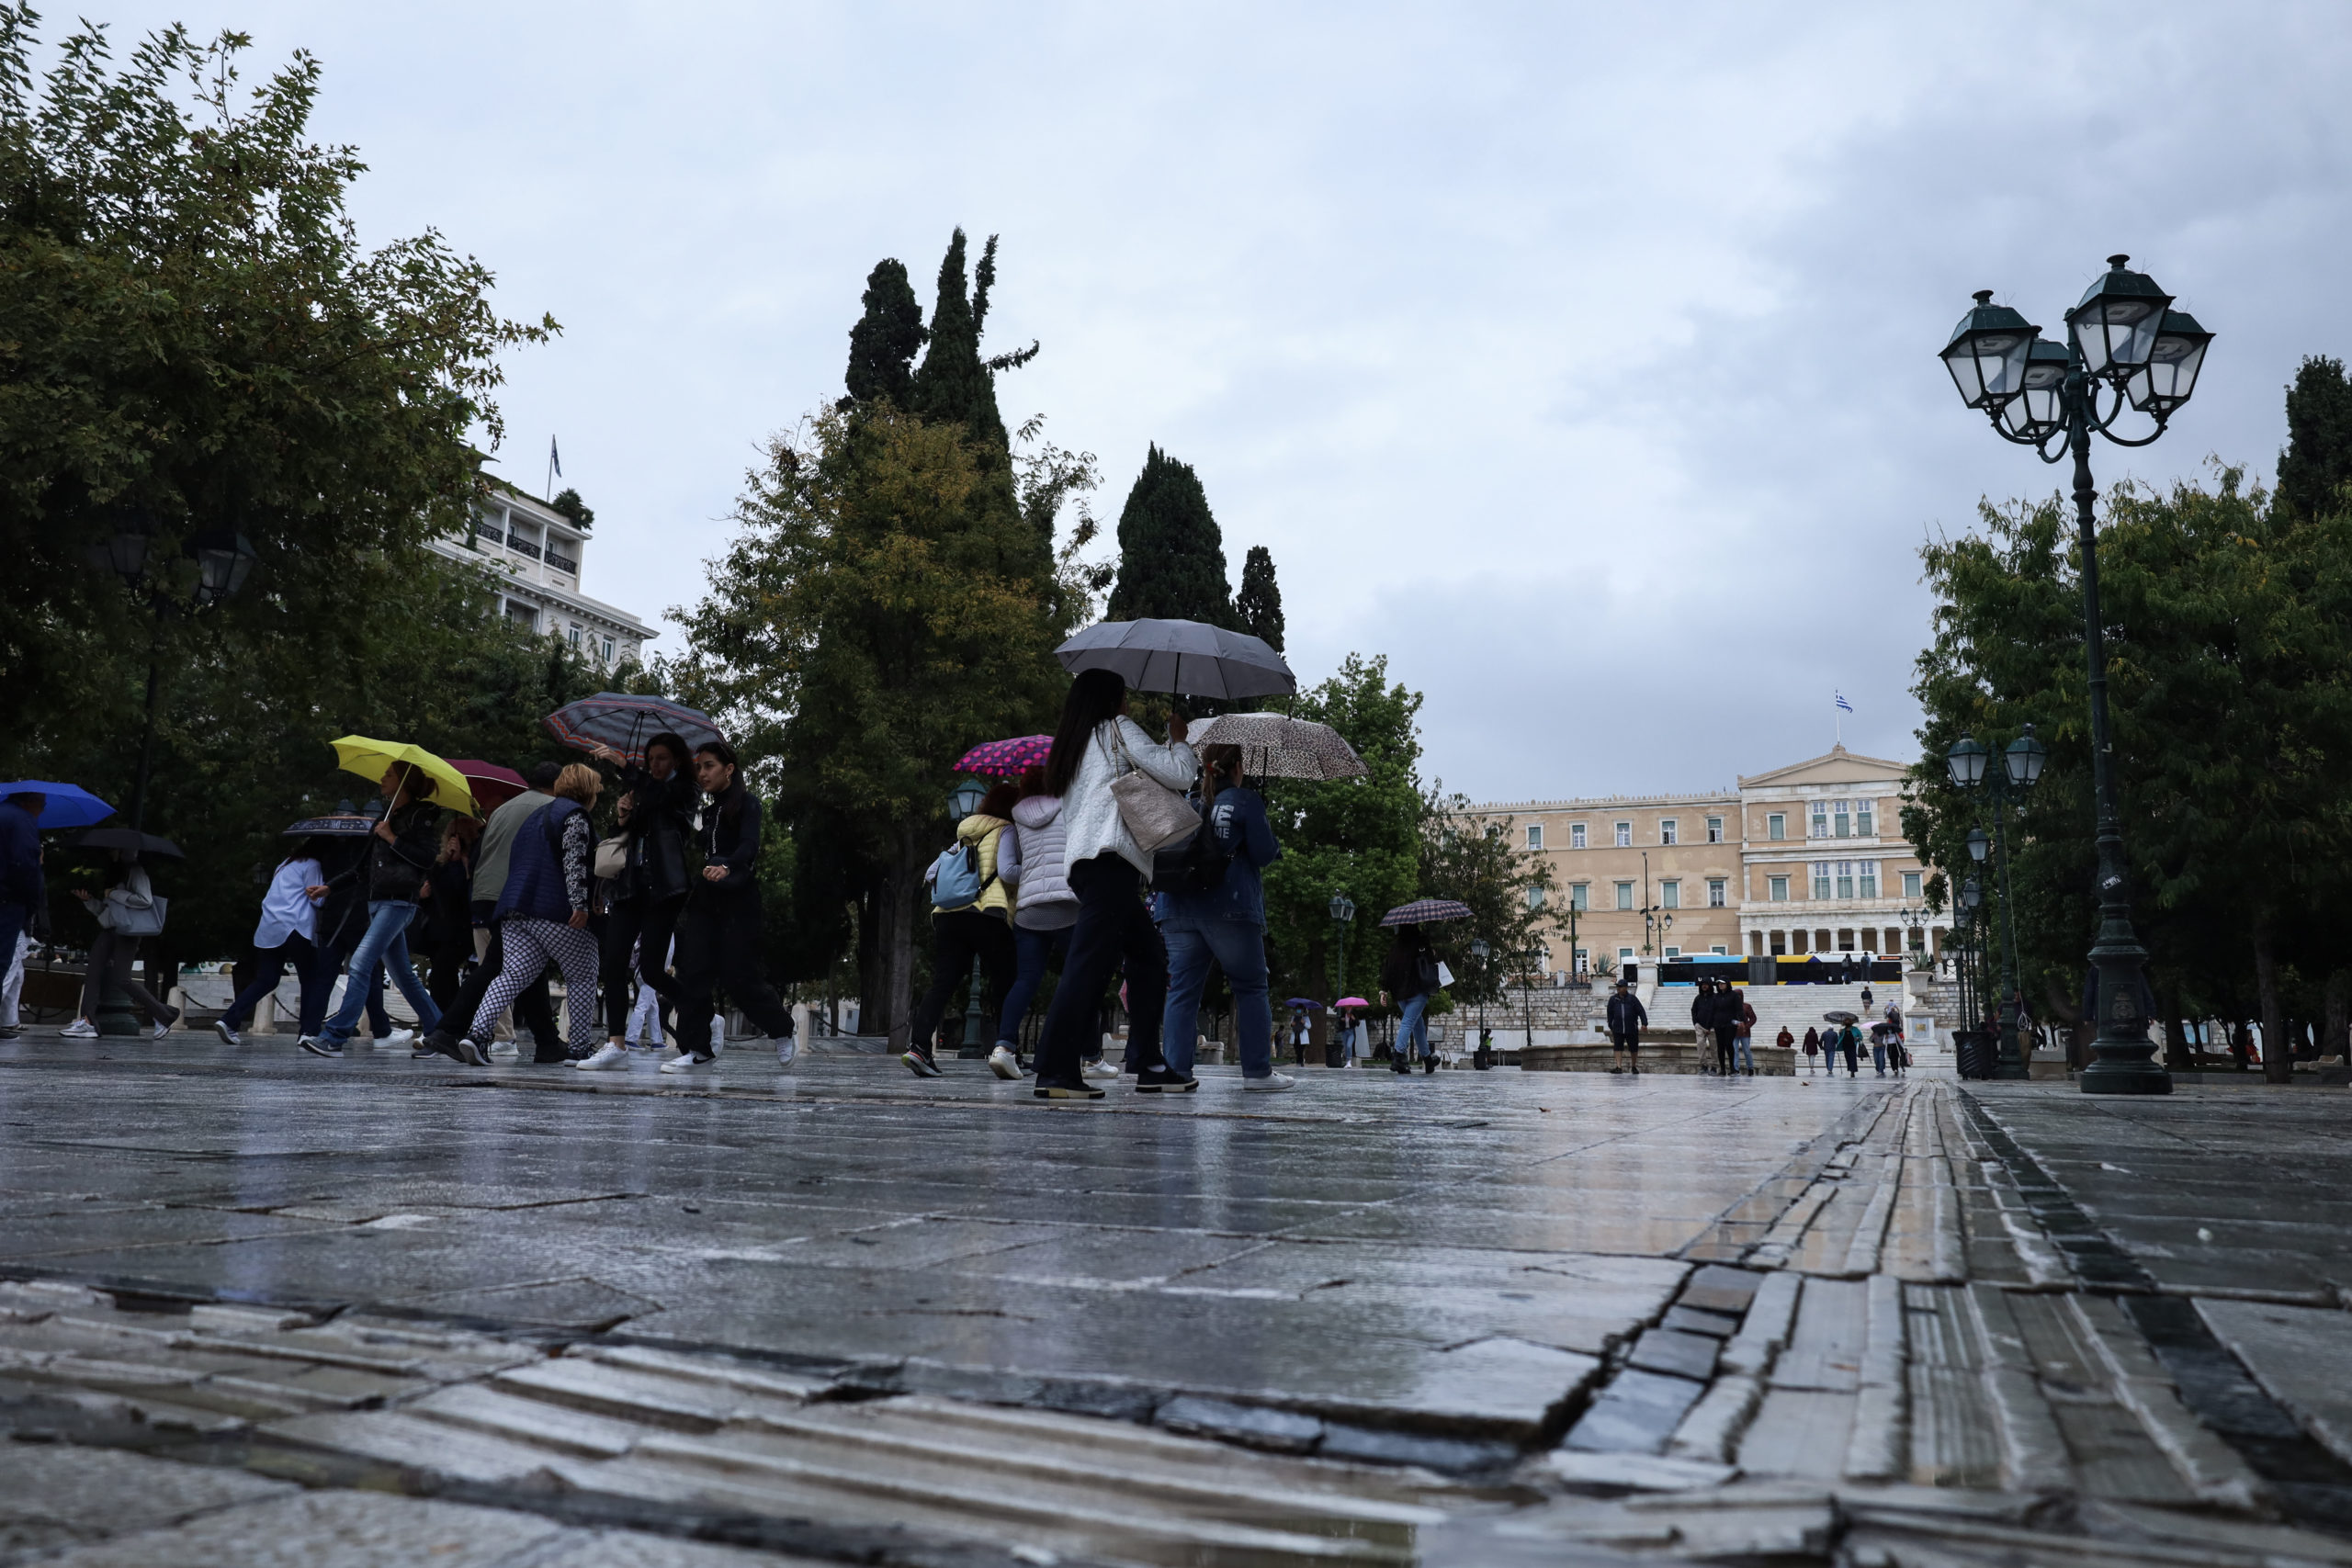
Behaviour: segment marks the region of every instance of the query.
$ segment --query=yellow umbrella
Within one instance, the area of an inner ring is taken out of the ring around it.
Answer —
[[[421,773],[432,786],[422,797],[471,815],[477,810],[468,782],[448,761],[414,745],[351,735],[333,740],[341,770],[378,782],[389,767],[405,763]]]

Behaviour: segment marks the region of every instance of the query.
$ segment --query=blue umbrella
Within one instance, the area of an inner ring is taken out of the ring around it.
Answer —
[[[114,814],[114,808],[87,791],[71,784],[39,781],[0,782],[0,800],[19,794],[40,794],[47,798],[38,824],[43,830],[90,827]]]

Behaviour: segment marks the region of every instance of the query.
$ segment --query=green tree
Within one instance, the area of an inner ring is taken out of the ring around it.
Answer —
[[[2277,501],[2292,513],[2308,519],[2346,509],[2342,488],[2352,481],[2352,381],[2341,361],[2322,355],[2305,358],[2285,396],[2290,445],[2279,455]]]
[[[1551,902],[1557,891],[1556,878],[1546,860],[1517,850],[1514,818],[1476,818],[1468,797],[1433,788],[1425,798],[1420,855],[1419,897],[1455,899],[1473,911],[1469,919],[1435,928],[1432,932],[1458,979],[1453,992],[1458,1001],[1473,1004],[1498,1000],[1504,977],[1517,970],[1509,958],[1540,947],[1547,932]],[[1475,961],[1469,944],[1483,939],[1491,951],[1485,965]]]
[[[342,612],[355,559],[409,549],[435,532],[463,532],[479,479],[467,433],[478,424],[497,441],[498,352],[557,330],[503,321],[489,306],[492,275],[431,232],[365,251],[345,208],[361,164],[354,148],[318,144],[310,130],[321,66],[301,52],[248,94],[236,69],[249,40],[232,31],[201,44],[177,27],[147,37],[118,71],[102,28],[67,35],[45,75],[34,75],[38,18],[25,4],[0,5],[0,461],[11,583],[0,602],[0,736],[17,748],[51,745],[63,728],[135,728],[144,688],[107,649],[145,649],[153,629],[146,609],[85,566],[86,551],[128,514],[153,520],[155,558],[185,579],[182,547],[205,533],[242,532],[261,562],[256,587],[207,617],[165,616],[160,628],[167,667],[185,670],[213,636],[270,637],[308,617]]]
[[[587,507],[579,491],[572,488],[566,488],[547,503],[552,510],[566,517],[584,533],[593,529],[595,515],[593,510]]]
[[[850,332],[851,349],[844,379],[849,400],[858,403],[882,397],[902,410],[911,407],[913,400],[913,358],[929,337],[905,265],[895,258],[884,258],[871,271],[863,298],[864,313]]]
[[[1270,550],[1264,546],[1251,546],[1246,555],[1239,589],[1234,606],[1239,628],[1261,639],[1277,651],[1283,650],[1284,624],[1281,592]]]
[[[1120,565],[1106,613],[1111,619],[1180,618],[1225,626],[1237,626],[1219,529],[1193,467],[1167,456],[1154,444],[1122,510],[1118,529]]]
[[[710,592],[693,609],[674,612],[686,625],[693,652],[677,670],[681,686],[738,733],[787,816],[822,808],[877,873],[881,890],[870,944],[878,971],[865,989],[868,1022],[903,1043],[922,911],[922,871],[946,837],[943,798],[957,756],[978,740],[1037,730],[1057,707],[1064,680],[1049,654],[1061,633],[1030,571],[1035,533],[1017,511],[970,504],[984,479],[981,452],[956,423],[935,423],[880,403],[816,414],[797,439],[778,436],[737,504],[738,536],[709,571]]]

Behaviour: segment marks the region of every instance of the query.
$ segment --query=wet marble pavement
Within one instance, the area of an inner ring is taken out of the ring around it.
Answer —
[[[476,1071],[382,1051],[317,1062],[277,1042],[74,1043],[29,1036],[0,1053],[0,1427],[44,1442],[41,1480],[0,1471],[0,1562],[215,1562],[233,1542],[284,1538],[288,1562],[1543,1562],[1790,1558],[1936,1563],[2004,1560],[2352,1562],[2330,1535],[2338,1479],[2324,1433],[2352,1429],[2352,1404],[2266,1393],[2278,1362],[2312,1336],[2260,1318],[2221,1337],[2229,1312],[2337,1314],[2320,1286],[2190,1297],[2101,1228],[2071,1184],[2108,1132],[2046,1085],[1964,1096],[1948,1077],[1769,1080],[1311,1071],[1295,1095],[1249,1098],[1215,1068],[1198,1097],[1044,1106],[966,1063],[934,1084],[868,1057],[728,1055],[715,1083],[513,1066]],[[142,1514],[71,1503],[121,1489],[134,1470],[163,1501]]]

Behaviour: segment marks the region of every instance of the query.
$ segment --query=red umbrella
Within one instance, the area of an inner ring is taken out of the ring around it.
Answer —
[[[486,813],[527,791],[528,785],[521,774],[513,770],[476,760],[451,760],[450,764],[468,783],[478,806]]]
[[[1054,739],[1050,735],[1035,735],[980,744],[968,751],[956,766],[956,772],[1017,779],[1031,767],[1042,767],[1046,761]]]

